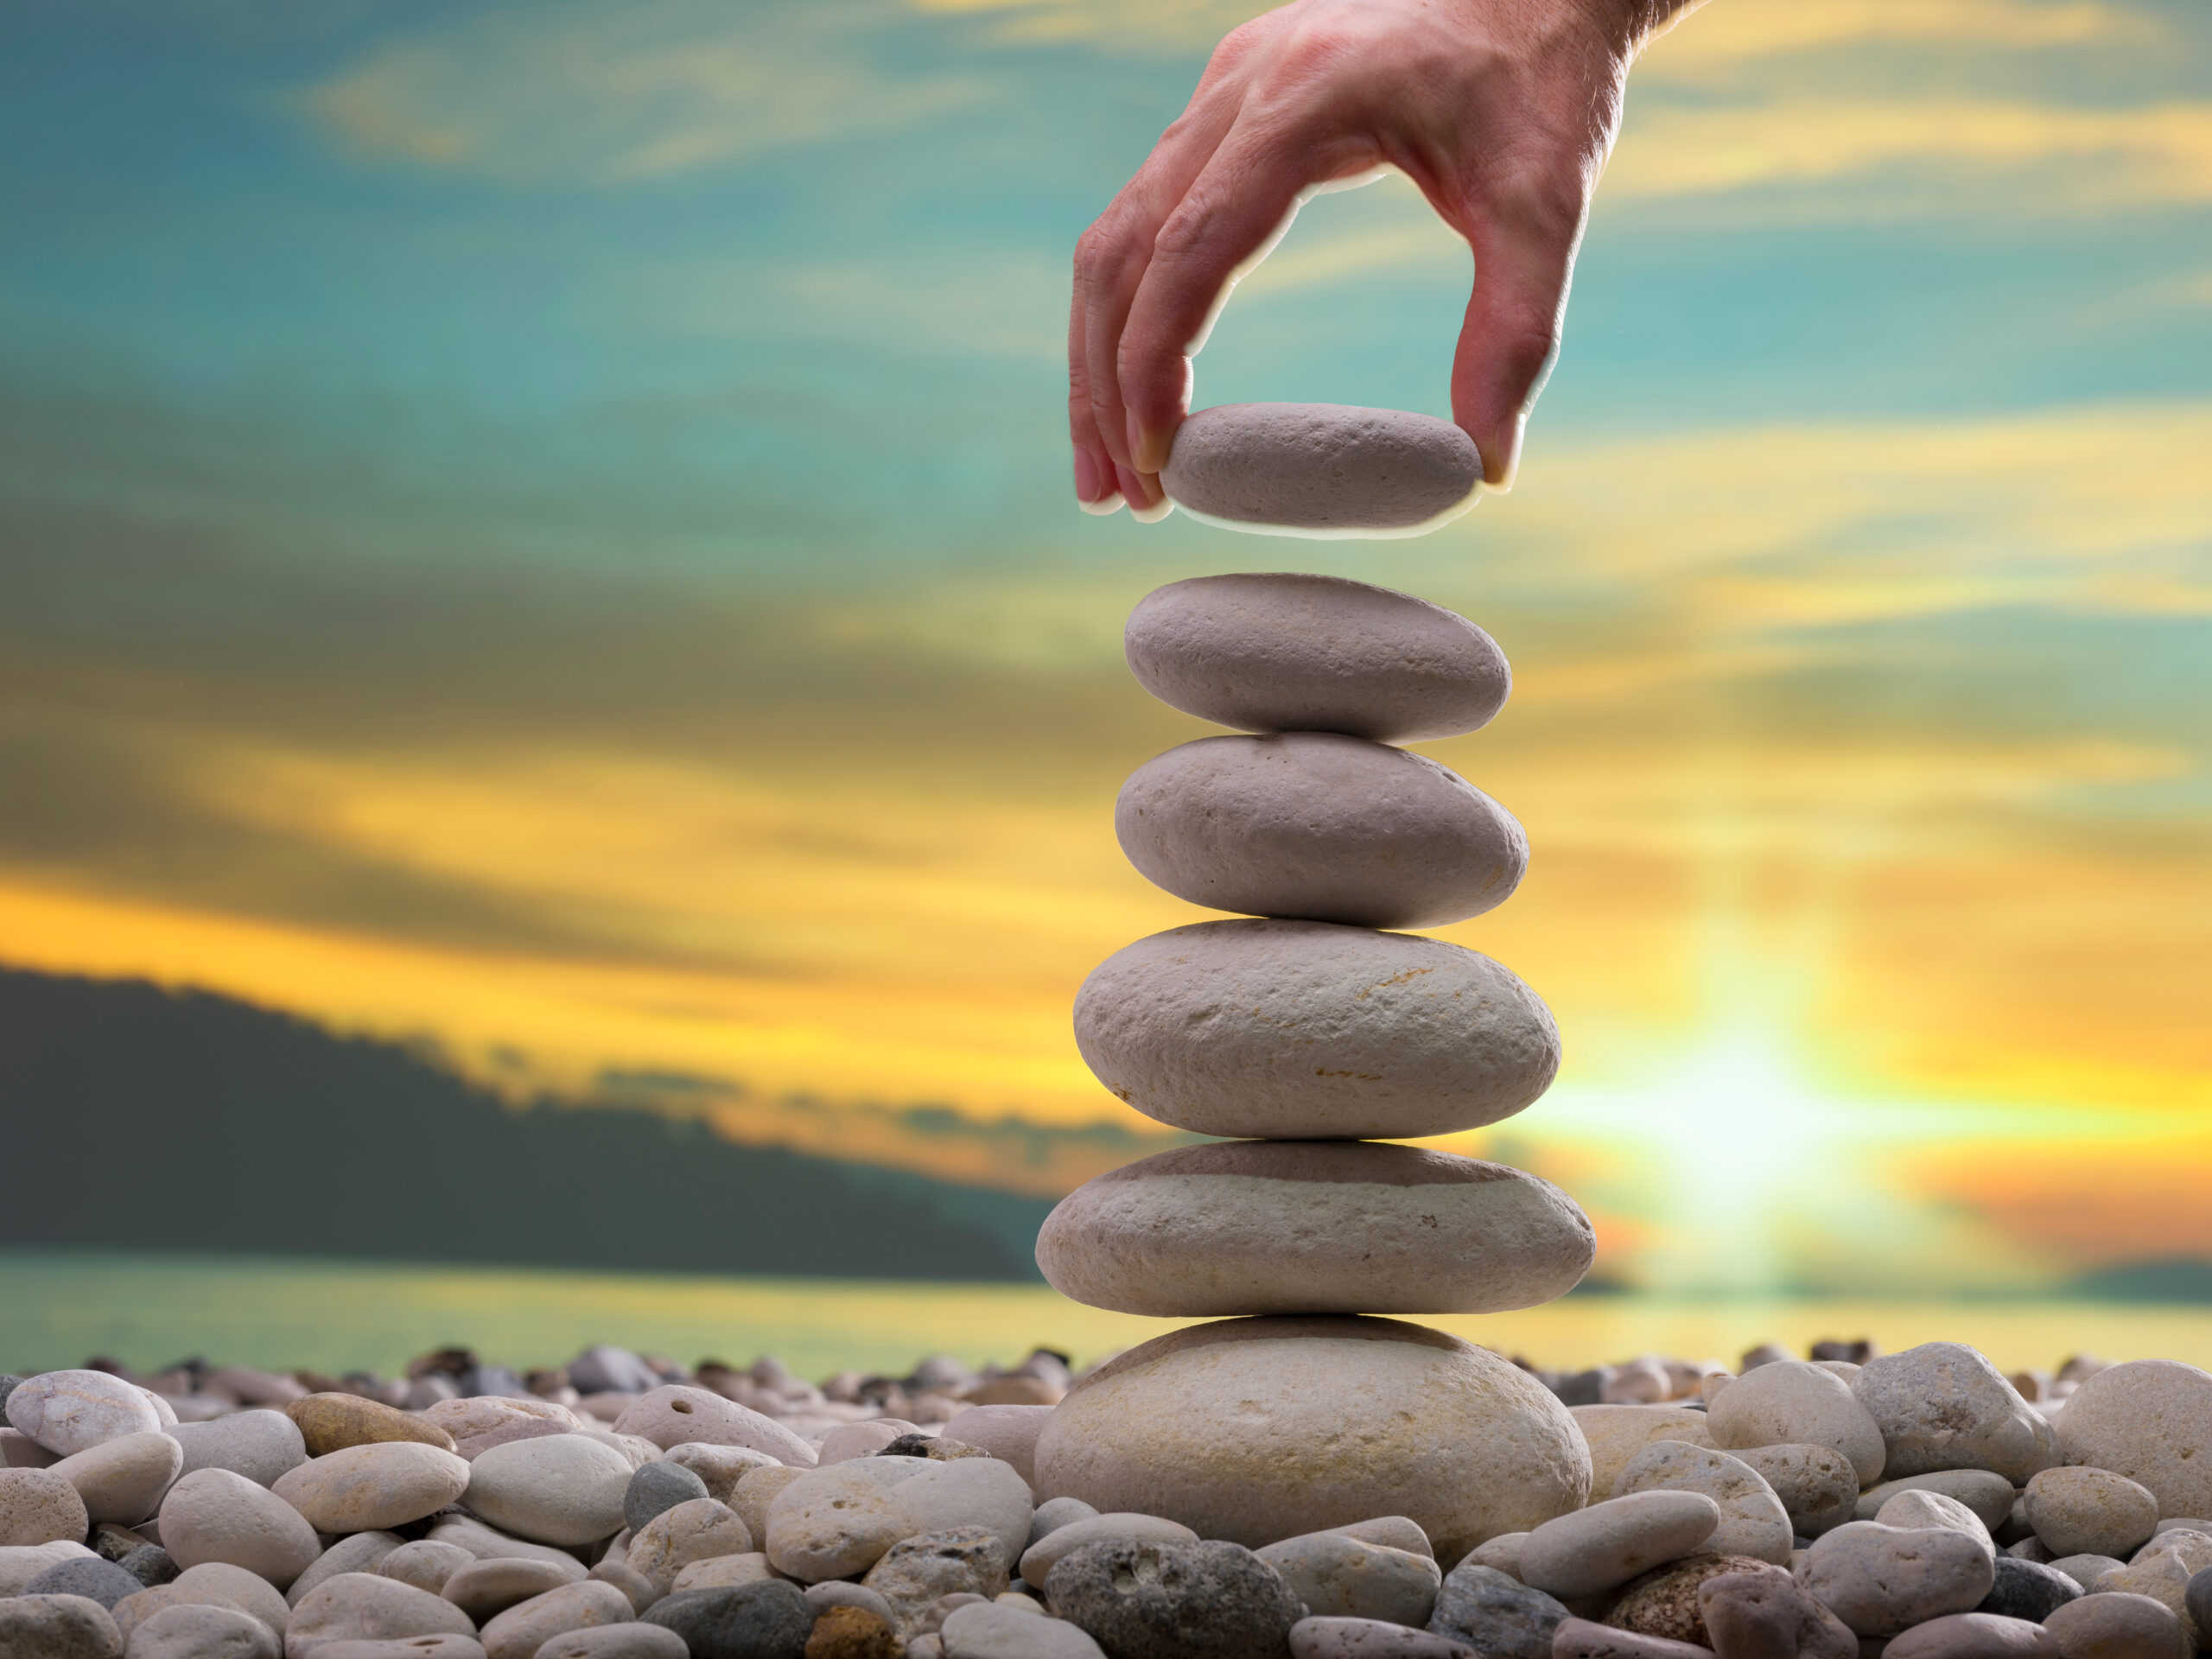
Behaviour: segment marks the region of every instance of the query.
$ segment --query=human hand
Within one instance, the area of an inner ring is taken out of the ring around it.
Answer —
[[[1476,276],[1452,371],[1452,415],[1478,446],[1488,485],[1510,488],[1523,423],[1556,351],[1572,266],[1592,194],[1619,124],[1625,75],[1638,47],[1669,18],[1700,0],[1297,0],[1235,29],[1217,47],[1185,114],[1163,135],[1148,159],[1077,245],[1070,333],[1070,410],[1077,495],[1087,512],[1109,512],[1125,501],[1144,519],[1166,512],[1157,476],[1189,401],[1192,360],[1234,281],[1274,244],[1306,195],[1390,165],[1404,172],[1473,251]]]

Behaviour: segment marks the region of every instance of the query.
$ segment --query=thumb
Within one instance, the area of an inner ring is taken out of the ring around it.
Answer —
[[[1510,488],[1517,467],[1522,428],[1558,353],[1571,274],[1582,223],[1579,208],[1571,215],[1528,213],[1504,219],[1486,215],[1460,226],[1475,252],[1475,278],[1452,372],[1454,419],[1474,440],[1482,458],[1486,484],[1501,490]]]

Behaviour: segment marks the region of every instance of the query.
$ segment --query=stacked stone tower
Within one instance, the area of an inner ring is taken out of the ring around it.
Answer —
[[[1558,1033],[1542,1001],[1506,968],[1471,950],[1395,930],[1441,926],[1489,911],[1512,893],[1528,861],[1524,833],[1506,810],[1447,768],[1393,744],[1473,732],[1497,714],[1510,688],[1508,664],[1487,633],[1464,618],[1412,596],[1348,580],[1301,575],[1233,575],[1177,582],[1147,595],[1128,620],[1126,654],[1137,679],[1163,702],[1243,734],[1199,738],[1147,762],[1124,785],[1116,813],[1120,844],[1143,875],[1179,897],[1243,916],[1179,927],[1125,947],[1089,976],[1075,1004],[1076,1036],[1088,1065],[1117,1096],[1154,1119],[1227,1141],[1180,1147],[1109,1173],[1070,1195],[1044,1224],[1036,1255],[1049,1281],[1075,1300],[1140,1315],[1219,1319],[1144,1344],[1084,1378],[1047,1421],[1036,1455],[1040,1492],[1178,1519],[1207,1536],[1251,1545],[1389,1514],[1419,1521],[1447,1561],[1491,1535],[1531,1527],[1585,1502],[1591,1469],[1580,1433],[1549,1391],[1503,1359],[1441,1332],[1374,1314],[1471,1313],[1537,1306],[1571,1289],[1592,1262],[1593,1231],[1579,1206],[1552,1185],[1510,1166],[1379,1141],[1473,1129],[1522,1110],[1548,1088],[1559,1064]]]

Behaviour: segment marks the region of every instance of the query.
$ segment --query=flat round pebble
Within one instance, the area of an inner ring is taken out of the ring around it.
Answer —
[[[1783,1444],[1824,1444],[1850,1458],[1863,1488],[1878,1479],[1885,1469],[1885,1450],[1881,1427],[1843,1379],[1818,1365],[1805,1362],[1778,1361],[1758,1366],[1731,1382],[1713,1400],[1706,1417],[1714,1446],[1725,1450]]]
[[[477,1564],[474,1557],[459,1547],[425,1539],[407,1542],[377,1562],[376,1573],[435,1594],[443,1594],[448,1582],[457,1573]]]
[[[1428,1554],[1366,1541],[1344,1532],[1320,1532],[1281,1541],[1257,1551],[1260,1559],[1280,1574],[1312,1615],[1383,1620],[1414,1627],[1427,1625],[1443,1575]]]
[[[1871,1360],[1850,1379],[1850,1390],[1874,1419],[1885,1441],[1885,1471],[1894,1479],[1946,1469],[1980,1469],[2000,1474],[2018,1485],[2058,1460],[2055,1435],[2045,1418],[2031,1408],[1989,1360],[1969,1346],[1939,1341]]]
[[[513,1605],[585,1579],[582,1564],[572,1561],[565,1567],[550,1561],[506,1558],[473,1562],[458,1567],[446,1580],[439,1592],[480,1625]]]
[[[1473,1648],[1451,1638],[1382,1621],[1361,1618],[1315,1616],[1300,1621],[1289,1632],[1289,1650],[1293,1659],[1482,1659]]]
[[[2191,1644],[2180,1618],[2164,1605],[2151,1597],[2127,1593],[2089,1593],[2052,1611],[2044,1626],[2056,1639],[2061,1659],[2191,1659]]]
[[[105,1608],[86,1598],[73,1595],[25,1595],[0,1600],[0,1654],[13,1659],[122,1659],[124,1646],[118,1629]]]
[[[861,1573],[912,1529],[908,1514],[874,1466],[884,1459],[866,1458],[805,1471],[782,1488],[767,1508],[764,1551],[779,1572],[805,1583]]]
[[[171,1487],[162,1505],[159,1524],[163,1545],[180,1566],[188,1569],[204,1561],[227,1562],[260,1575],[281,1590],[288,1587],[322,1553],[313,1526],[296,1508],[245,1477],[224,1469],[208,1467],[184,1476]]]
[[[2085,1587],[2064,1569],[2000,1554],[1994,1562],[1995,1577],[1992,1590],[1975,1611],[2041,1623],[2052,1611],[2082,1594]]]
[[[340,1534],[387,1529],[435,1514],[460,1498],[471,1486],[473,1465],[453,1452],[426,1443],[396,1440],[352,1446],[309,1460],[280,1477],[271,1491],[301,1512],[318,1531]]]
[[[1481,914],[1509,899],[1527,868],[1528,843],[1521,826],[1503,807],[1452,772],[1424,756],[1351,737],[1310,733],[1204,738],[1173,749],[1141,766],[1124,784],[1116,807],[1116,835],[1129,861],[1154,884],[1193,904],[1247,913],[1386,928],[1433,928]]]
[[[1749,1465],[1726,1452],[1687,1443],[1663,1440],[1650,1443],[1630,1460],[1614,1483],[1612,1496],[1663,1491],[1699,1493],[1711,1499],[1719,1510],[1719,1525],[1700,1546],[1709,1553],[1740,1554],[1783,1566],[1789,1560],[1794,1538],[1787,1512],[1771,1487]]]
[[[489,1659],[532,1659],[548,1640],[575,1630],[634,1623],[634,1611],[621,1591],[607,1583],[586,1580],[554,1589],[507,1609],[480,1627],[480,1638]]]
[[[1198,718],[1249,732],[1329,731],[1392,744],[1453,736],[1478,730],[1493,718],[1510,692],[1510,668],[1492,638],[1467,619],[1411,594],[1337,576],[1255,572],[1200,577],[1167,584],[1138,602],[1124,630],[1125,657],[1135,677],[1156,698]]]
[[[2165,1360],[2142,1360],[2117,1364],[2098,1372],[2075,1388],[2060,1414],[2059,1448],[2065,1462],[2112,1471],[2137,1482],[2155,1495],[2164,1516],[2212,1516],[2212,1375],[2192,1365]]]
[[[2028,1481],[2024,1499],[2027,1522],[2054,1556],[2091,1554],[2125,1557],[2150,1540],[2158,1521],[2158,1500],[2149,1490],[2124,1476],[2102,1469],[2085,1466],[2047,1469]]]
[[[690,1442],[729,1445],[765,1452],[793,1466],[811,1466],[816,1460],[815,1450],[781,1422],[698,1387],[671,1384],[647,1392],[626,1408],[613,1425],[615,1433],[639,1437],[663,1449]]]
[[[1427,1626],[1431,1633],[1466,1643],[1490,1659],[1549,1659],[1555,1630],[1568,1616],[1567,1608],[1553,1597],[1491,1568],[1462,1565],[1446,1576]]]
[[[0,1547],[36,1546],[60,1541],[81,1541],[91,1525],[84,1503],[70,1480],[51,1469],[0,1468]]]
[[[1560,1598],[1574,1599],[1611,1589],[1658,1566],[1695,1551],[1713,1535],[1722,1518],[1719,1505],[1706,1492],[1636,1490],[1535,1527],[1522,1544],[1518,1559],[1519,1577],[1527,1585]]]
[[[283,1411],[300,1429],[307,1454],[317,1458],[349,1447],[386,1442],[420,1442],[449,1452],[456,1449],[454,1436],[421,1414],[403,1411],[377,1401],[346,1394],[315,1393],[287,1403]]]
[[[1376,1319],[1253,1319],[1187,1327],[1147,1342],[1091,1370],[1052,1412],[1036,1452],[1039,1495],[1077,1497],[1103,1511],[1149,1514],[1183,1522],[1203,1536],[1258,1546],[1387,1514],[1405,1515],[1433,1539],[1440,1559],[1456,1560],[1484,1537],[1532,1527],[1580,1506],[1588,1495],[1589,1456],[1573,1421],[1547,1388],[1503,1359],[1427,1327]],[[1292,1444],[1302,1448],[1295,1462],[1282,1456]]]
[[[1548,1088],[1560,1063],[1560,1039],[1548,1008],[1529,986],[1491,958],[1446,941],[1322,922],[1248,919],[1197,923],[1141,939],[1116,953],[1089,975],[1075,1000],[1075,1036],[1086,1063],[1109,1091],[1147,1116],[1205,1135],[1292,1139],[1415,1138],[1478,1128],[1517,1114]]]
[[[128,1650],[131,1659],[283,1659],[279,1638],[265,1624],[245,1612],[231,1607],[204,1605],[175,1605],[159,1610],[133,1630]]]
[[[664,1599],[647,1611],[644,1620],[675,1631],[687,1642],[692,1659],[804,1659],[804,1647],[815,1618],[815,1611],[795,1585],[778,1581],[721,1589],[690,1592]]]
[[[8,1422],[48,1450],[67,1457],[127,1434],[159,1431],[162,1427],[158,1411],[143,1389],[105,1372],[86,1370],[66,1370],[41,1374],[22,1382],[8,1395]]]
[[[119,1436],[52,1464],[50,1471],[67,1480],[77,1491],[92,1522],[132,1525],[155,1514],[167,1489],[182,1472],[183,1454],[181,1446],[166,1433],[156,1431]]]
[[[264,1487],[272,1487],[280,1477],[308,1459],[304,1439],[297,1425],[283,1411],[256,1409],[204,1422],[180,1423],[166,1432],[185,1449],[180,1478],[209,1468],[228,1470]]]
[[[992,1604],[962,1606],[948,1615],[939,1632],[946,1659],[1104,1659],[1103,1650],[1086,1631],[1072,1623]]]
[[[670,1592],[698,1588],[721,1587],[770,1580],[776,1576],[764,1552],[756,1551],[712,1557],[690,1562],[680,1568],[670,1586]]]
[[[118,1601],[147,1587],[116,1564],[94,1557],[79,1557],[60,1561],[38,1573],[24,1585],[19,1593],[29,1595],[74,1595],[93,1600],[111,1610]]]
[[[578,1545],[609,1537],[623,1525],[623,1506],[633,1471],[620,1453],[579,1433],[512,1442],[490,1449],[467,1465],[467,1507],[495,1526],[543,1545]]]
[[[293,1609],[287,1636],[287,1649],[311,1652],[316,1643],[343,1639],[390,1640],[443,1632],[474,1637],[475,1624],[453,1603],[395,1580],[368,1573],[347,1573],[330,1577],[307,1595]]]
[[[681,1636],[662,1626],[640,1623],[608,1624],[569,1632],[554,1637],[538,1649],[537,1659],[690,1659],[690,1650]]]
[[[1048,1282],[1075,1301],[1120,1312],[1163,1317],[1275,1314],[1487,1313],[1553,1301],[1580,1281],[1594,1258],[1594,1230],[1580,1209],[1557,1186],[1511,1167],[1427,1148],[1370,1142],[1262,1141],[1205,1144],[1155,1154],[1094,1178],[1058,1205],[1039,1230],[1035,1257]]]
[[[1409,411],[1321,404],[1260,403],[1215,406],[1192,412],[1179,427],[1160,476],[1166,497],[1202,520],[1236,529],[1323,537],[1420,534],[1452,518],[1474,504],[1483,465],[1472,439],[1449,422]]]
[[[1052,1613],[1081,1627],[1116,1659],[1180,1659],[1192,1653],[1281,1652],[1304,1610],[1287,1586],[1246,1548],[1224,1541],[1179,1542],[1122,1540],[1091,1543],[1065,1556],[1052,1568],[1043,1587]]]
[[[1888,1637],[1929,1619],[1976,1608],[1994,1586],[1993,1557],[1985,1541],[1945,1528],[1902,1529],[1869,1522],[1853,1522],[1817,1539],[1796,1570],[1798,1581],[1861,1637]]]
[[[1892,1640],[1885,1650],[1885,1659],[2026,1659],[2028,1656],[2057,1656],[2061,1650],[2058,1639],[2039,1624],[1977,1611],[1942,1617],[1914,1626]]]

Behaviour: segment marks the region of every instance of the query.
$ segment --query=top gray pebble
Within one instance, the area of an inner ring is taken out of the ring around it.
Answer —
[[[1185,713],[1252,733],[1325,731],[1390,743],[1446,737],[1477,730],[1496,715],[1510,690],[1510,671],[1502,651],[1484,631],[1459,615],[1421,599],[1369,583],[1318,575],[1254,573],[1199,577],[1160,587],[1138,603],[1125,629],[1125,655],[1135,677],[1154,696]]]
[[[1483,471],[1473,440],[1452,423],[1407,411],[1330,404],[1271,403],[1223,405],[1193,412],[1179,429],[1160,480],[1167,496],[1185,511],[1228,528],[1319,537],[1369,537],[1418,535],[1435,528],[1472,506]]]

